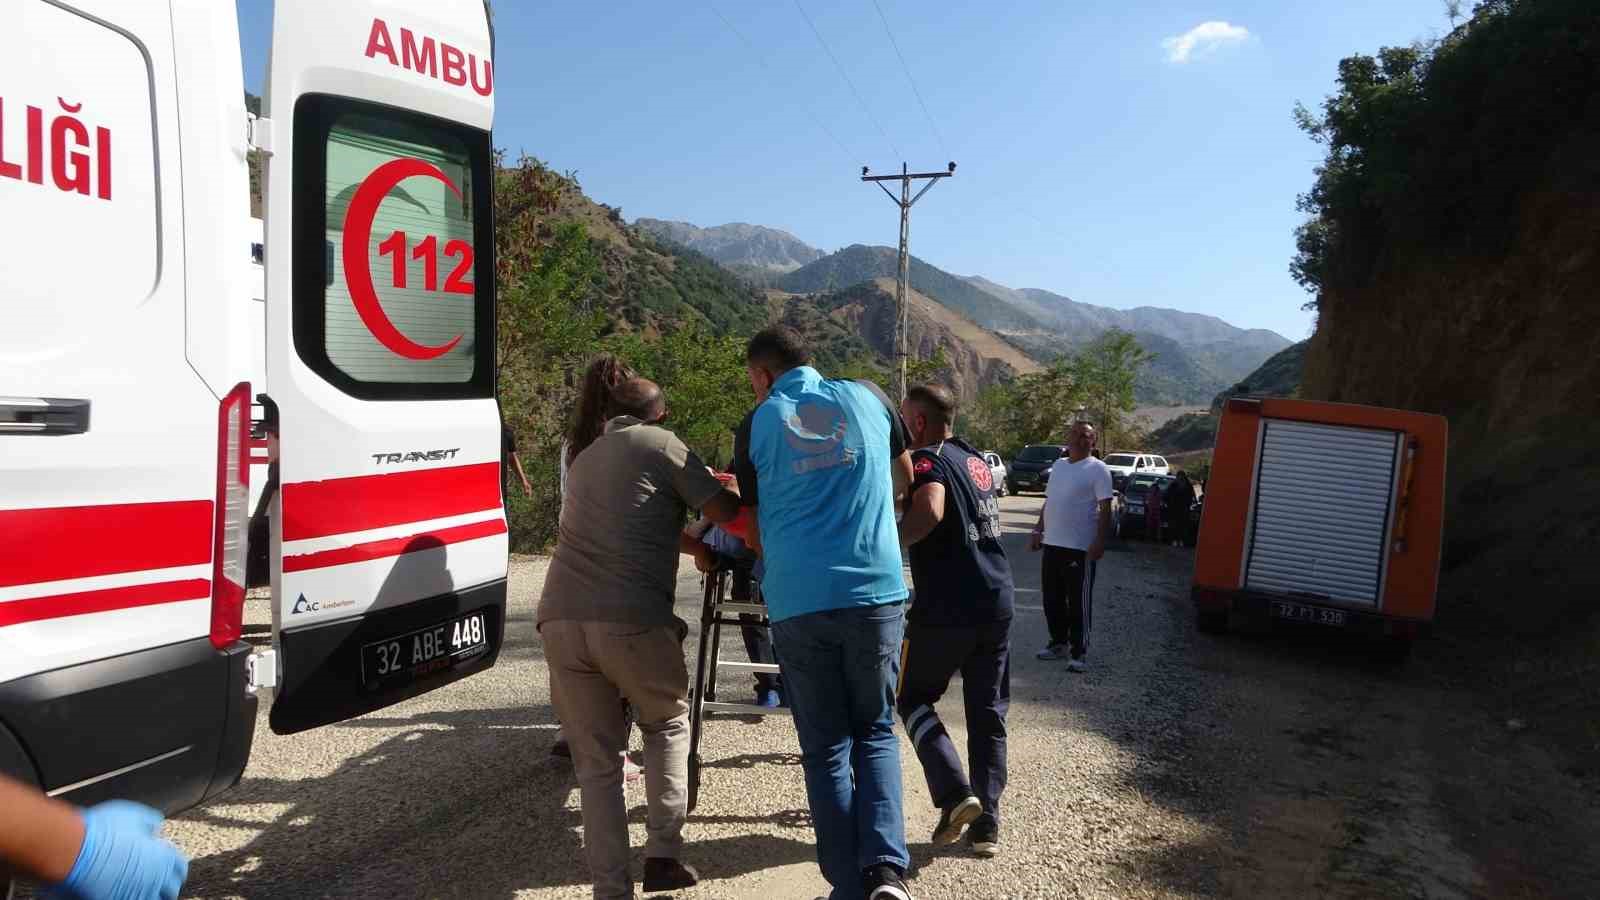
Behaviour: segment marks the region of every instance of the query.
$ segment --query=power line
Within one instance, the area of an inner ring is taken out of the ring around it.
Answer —
[[[882,22],[886,33],[917,100],[946,158],[950,156],[947,146],[920,92],[894,36],[891,28],[878,0],[871,0]]]
[[[714,5],[711,0],[707,0],[707,5],[729,30],[733,32],[752,54],[776,85],[781,84],[771,66],[745,34]],[[860,158],[844,144],[831,128],[826,125],[809,104],[802,104],[811,119],[839,148],[844,154],[854,162]]]
[[[903,158],[885,129],[872,113],[858,90],[808,14],[798,0],[794,0],[795,5],[843,79],[850,88],[865,115],[875,126],[894,152],[895,158],[899,159]]]

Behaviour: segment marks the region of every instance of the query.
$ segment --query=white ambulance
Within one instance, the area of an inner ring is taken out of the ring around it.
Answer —
[[[483,0],[278,0],[263,117],[247,117],[235,6],[215,0],[8,0],[0,29],[0,770],[78,804],[121,796],[177,811],[235,784],[248,758],[260,688],[272,687],[271,728],[285,734],[348,718],[414,696],[494,665],[504,628],[507,554],[494,374],[494,267],[491,213],[493,77],[489,15]],[[272,615],[270,643],[242,641],[251,453],[265,458],[276,489],[266,492]],[[265,248],[265,384],[251,384],[251,274],[241,251],[255,240]],[[264,238],[250,235],[247,153],[266,153]]]

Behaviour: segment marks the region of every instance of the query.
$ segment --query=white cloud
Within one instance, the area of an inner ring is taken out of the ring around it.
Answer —
[[[1244,26],[1237,26],[1225,21],[1208,21],[1198,25],[1181,35],[1164,38],[1161,45],[1167,51],[1167,62],[1175,64],[1184,64],[1199,56],[1205,56],[1225,45],[1243,42],[1250,37],[1250,33]]]

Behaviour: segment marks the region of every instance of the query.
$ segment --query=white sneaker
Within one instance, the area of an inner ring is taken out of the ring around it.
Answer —
[[[1070,658],[1067,644],[1051,644],[1036,654],[1037,659],[1045,661],[1056,661]]]
[[[1086,672],[1089,669],[1085,658],[1080,656],[1069,659],[1066,667],[1068,671],[1078,673]]]

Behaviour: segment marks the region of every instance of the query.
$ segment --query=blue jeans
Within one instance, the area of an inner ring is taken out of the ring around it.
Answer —
[[[798,616],[773,623],[773,633],[784,684],[795,720],[822,874],[833,888],[830,900],[860,900],[864,895],[861,882],[862,869],[883,862],[905,871],[910,863],[905,835],[898,736],[894,724],[894,707],[899,668],[898,652],[904,629],[904,603],[897,602],[875,607],[855,607]]]

